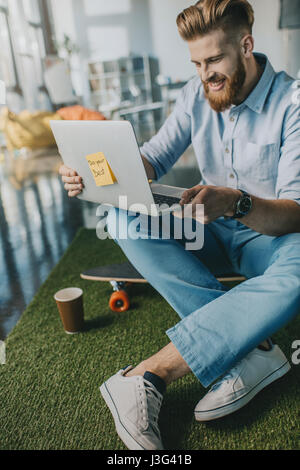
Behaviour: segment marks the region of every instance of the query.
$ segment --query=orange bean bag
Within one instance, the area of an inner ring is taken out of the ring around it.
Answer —
[[[58,110],[57,112],[60,117],[65,120],[106,120],[105,116],[99,112],[85,108],[85,107],[79,105],[75,105],[75,106],[64,107]]]

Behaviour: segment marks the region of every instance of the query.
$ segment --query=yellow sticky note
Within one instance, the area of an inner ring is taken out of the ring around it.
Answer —
[[[95,182],[97,186],[104,186],[113,184],[117,182],[117,180],[105,156],[101,151],[97,153],[86,156],[89,166],[94,178]]]

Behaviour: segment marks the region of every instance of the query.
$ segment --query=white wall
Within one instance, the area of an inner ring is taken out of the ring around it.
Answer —
[[[123,55],[127,55],[131,52],[138,54],[142,53],[155,55],[160,61],[160,69],[162,74],[169,76],[174,80],[185,80],[196,74],[194,67],[191,63],[187,44],[181,39],[177,30],[176,17],[184,9],[196,2],[192,0],[109,0],[50,0],[54,13],[57,35],[61,38],[64,32],[70,35],[80,46],[80,61],[77,66],[76,89],[80,88],[79,74],[81,73],[82,88],[84,82],[84,62],[93,57],[108,59]],[[254,28],[255,50],[267,54],[276,71],[285,70],[294,77],[300,68],[300,55],[298,51],[300,40],[300,30],[288,31],[279,30],[280,0],[250,0],[255,12],[255,24]]]
[[[123,55],[127,55],[131,52],[139,54],[144,52],[148,53],[152,52],[152,42],[148,0],[111,0],[108,2],[105,0],[73,0],[77,33],[83,51],[91,57],[99,57],[103,60],[112,59],[119,57]]]
[[[271,62],[276,71],[285,70],[292,76],[296,77],[297,72],[300,68],[300,56],[299,52],[300,40],[300,30],[283,30],[279,29],[280,9],[280,0],[250,0],[255,12],[255,21],[253,33],[255,40],[255,50],[266,54]]]
[[[152,32],[154,53],[160,60],[160,68],[163,75],[169,76],[174,80],[186,80],[196,74],[195,67],[190,61],[190,57],[187,44],[181,38],[177,30],[176,19],[179,13],[184,9],[195,3],[190,0],[149,0]]]
[[[79,42],[78,33],[76,27],[75,15],[74,0],[48,0],[50,1],[54,24],[56,41],[62,43],[65,33],[73,42],[79,46]],[[74,56],[71,60],[72,74],[72,81],[75,91],[78,96],[82,96],[86,94],[87,85],[82,68],[82,57],[78,56]]]

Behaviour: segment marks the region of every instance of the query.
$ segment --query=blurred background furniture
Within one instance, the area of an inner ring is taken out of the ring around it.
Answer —
[[[140,144],[153,135],[157,130],[165,116],[165,106],[161,99],[162,95],[160,87],[156,82],[156,78],[159,73],[159,61],[154,57],[146,55],[131,55],[108,61],[90,61],[88,64],[89,78],[89,82],[91,93],[91,101],[94,107],[104,114],[109,119],[118,119],[122,118],[131,121],[136,131],[138,140]]]
[[[166,115],[170,114],[178,96],[180,89],[188,82],[179,80],[174,82],[170,77],[166,77],[159,75],[156,80],[161,89],[162,95],[162,99],[166,105]]]
[[[161,124],[166,116],[166,103],[162,101],[158,102],[148,103],[138,106],[126,108],[118,112],[120,117],[131,122],[135,130],[136,135],[137,139],[139,145],[141,145],[146,141],[150,140],[153,135],[158,131]]]
[[[121,106],[124,103],[139,104],[153,102],[161,100],[161,92],[159,87],[154,80],[159,73],[159,64],[157,59],[153,57],[144,55],[138,56],[133,55],[126,57],[122,57],[118,59],[109,61],[94,61],[88,63],[89,76],[89,80],[93,104],[101,111],[109,104],[113,105],[117,103]]]

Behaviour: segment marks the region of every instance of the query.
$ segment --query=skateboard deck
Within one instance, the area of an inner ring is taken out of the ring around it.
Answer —
[[[93,268],[88,270],[81,274],[81,277],[84,279],[98,281],[116,281],[123,282],[144,283],[148,283],[139,272],[135,269],[133,265],[127,262],[120,264],[115,264]]]
[[[117,312],[123,312],[129,309],[130,305],[130,299],[126,289],[130,284],[139,283],[147,284],[148,282],[134,267],[130,262],[126,262],[119,264],[106,265],[89,269],[81,274],[82,279],[101,282],[109,282],[114,289],[109,301],[109,305],[112,311]],[[231,282],[242,281],[246,278],[242,276],[234,274],[217,278],[221,282]]]

